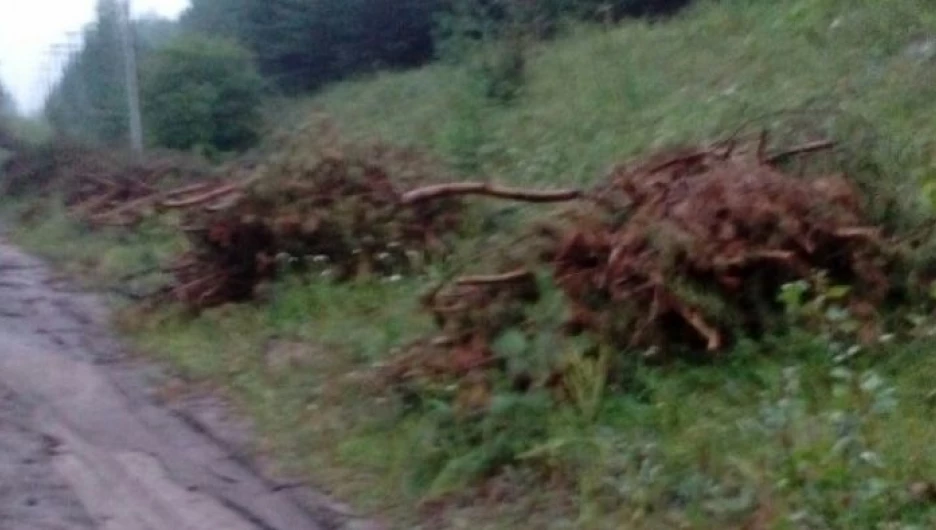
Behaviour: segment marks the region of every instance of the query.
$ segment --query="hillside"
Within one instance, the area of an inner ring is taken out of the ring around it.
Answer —
[[[729,0],[702,4],[665,23],[627,22],[603,32],[583,27],[559,40],[533,49],[523,96],[514,106],[496,106],[479,96],[475,80],[460,69],[438,65],[412,72],[379,74],[370,79],[333,86],[307,103],[335,115],[348,132],[430,147],[459,163],[477,157],[479,173],[518,182],[585,182],[596,178],[609,164],[655,147],[703,140],[725,134],[749,120],[762,125],[789,118],[781,113],[804,113],[816,128],[825,128],[851,138],[849,127],[866,127],[887,140],[887,145],[876,145],[880,156],[899,155],[904,169],[929,163],[925,145],[932,124],[927,118],[936,102],[932,97],[934,70],[933,33],[936,11],[924,2],[903,0],[879,5],[825,0],[786,3]]]

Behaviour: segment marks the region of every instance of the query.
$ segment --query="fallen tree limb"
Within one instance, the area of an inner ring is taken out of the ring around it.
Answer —
[[[403,205],[410,205],[421,202],[455,196],[470,195],[478,195],[525,202],[540,203],[563,202],[575,200],[583,196],[582,190],[573,189],[549,191],[545,190],[530,190],[514,188],[479,182],[463,182],[429,186],[412,190],[403,194],[401,201]]]
[[[206,182],[201,182],[173,189],[165,193],[167,199],[191,194],[208,190],[217,185],[216,183]]]
[[[73,203],[68,207],[71,211],[87,213],[98,211],[101,208],[106,206],[117,200],[120,194],[120,190],[116,189],[104,192],[97,196],[90,197],[82,201]]]
[[[512,283],[532,278],[535,275],[528,269],[524,268],[501,274],[493,275],[467,276],[454,280],[457,285],[466,286],[491,285],[508,283]]]
[[[106,211],[101,212],[91,217],[101,217],[114,216],[126,213],[139,213],[139,210],[143,209],[152,205],[155,200],[156,200],[154,196],[150,195],[128,202]]]
[[[835,236],[845,239],[864,239],[874,241],[880,240],[880,230],[872,227],[846,227],[838,229],[834,233]]]
[[[243,185],[240,182],[219,187],[209,191],[194,196],[178,199],[164,200],[159,204],[166,208],[182,208],[199,205],[208,202],[212,200],[241,190]]]
[[[832,148],[836,145],[834,141],[828,140],[821,140],[800,145],[768,156],[765,161],[770,164],[775,163],[784,158],[795,155],[811,153]]]
[[[225,195],[222,200],[213,203],[204,207],[204,210],[208,212],[217,212],[227,210],[235,205],[247,195],[243,190],[237,190],[235,192]]]
[[[706,350],[709,352],[714,352],[721,348],[722,342],[721,335],[718,330],[707,323],[699,312],[695,310],[687,308],[681,305],[677,305],[676,310],[685,320],[706,342]]]

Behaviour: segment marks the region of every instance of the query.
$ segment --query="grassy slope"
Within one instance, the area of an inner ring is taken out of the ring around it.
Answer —
[[[934,32],[936,11],[920,0],[879,3],[823,0],[778,3],[743,0],[724,0],[716,7],[700,8],[676,21],[657,25],[635,23],[604,33],[589,30],[538,50],[531,64],[527,97],[510,109],[484,107],[465,87],[471,83],[442,65],[407,74],[385,74],[367,82],[337,85],[313,102],[339,117],[349,131],[430,146],[454,156],[474,145],[483,158],[482,173],[520,182],[583,182],[595,178],[608,164],[655,146],[702,139],[731,130],[743,120],[811,104],[838,107],[852,117],[872,121],[911,164],[922,163],[934,122],[929,118],[936,103],[936,70],[901,53],[913,41]]]
[[[934,527],[936,509],[913,501],[906,488],[936,478],[936,452],[932,451],[935,361],[930,340],[885,345],[845,364],[835,362],[825,341],[798,335],[741,347],[730,365],[640,371],[629,391],[600,397],[594,419],[583,421],[584,398],[566,410],[545,412],[534,405],[509,420],[506,443],[532,452],[530,465],[513,470],[465,507],[421,511],[421,519],[457,529],[469,521],[472,528],[729,528],[763,519],[760,528],[879,528],[885,522]],[[493,108],[471,93],[471,78],[445,65],[339,85],[303,105],[334,113],[350,135],[375,136],[430,147],[460,165],[513,182],[554,184],[589,181],[610,163],[662,144],[708,138],[752,117],[817,102],[844,112],[826,126],[843,134],[856,121],[873,123],[881,139],[866,156],[887,169],[889,186],[916,189],[914,178],[929,173],[930,139],[936,137],[936,62],[907,57],[903,50],[917,38],[936,34],[936,8],[921,0],[793,0],[786,2],[723,0],[661,25],[634,23],[609,31],[584,30],[536,51],[525,98],[510,108]],[[341,287],[278,284],[269,303],[217,310],[191,321],[169,312],[156,320],[130,323],[140,346],[174,362],[187,376],[223,387],[252,413],[265,433],[264,448],[279,450],[288,466],[297,467],[368,509],[384,509],[405,528],[414,527],[413,507],[422,494],[460,489],[504,439],[495,436],[478,447],[445,430],[431,414],[400,419],[378,398],[343,391],[340,382],[355,379],[363,367],[429,326],[415,313],[417,285],[406,281]],[[78,254],[112,275],[139,266],[152,246],[146,234],[129,241],[83,237],[56,215],[18,233],[19,240],[50,255]],[[271,366],[270,356],[293,342],[306,345],[287,368]]]

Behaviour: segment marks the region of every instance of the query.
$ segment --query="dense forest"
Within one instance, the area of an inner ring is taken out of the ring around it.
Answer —
[[[507,37],[546,38],[555,34],[565,21],[607,22],[630,16],[665,15],[685,6],[690,0],[408,0],[351,0],[333,3],[309,0],[194,0],[178,21],[150,17],[134,20],[133,27],[144,99],[143,106],[148,141],[153,145],[226,151],[246,148],[257,138],[258,104],[265,96],[278,94],[293,96],[312,92],[333,81],[380,70],[408,68],[471,49],[472,43]],[[45,103],[46,115],[58,131],[104,145],[120,145],[126,141],[128,120],[119,27],[119,3],[115,0],[99,0],[96,21],[85,29],[82,49],[69,60],[61,81]],[[228,138],[219,138],[217,130],[237,130]],[[196,78],[177,77],[198,70]],[[183,117],[185,134],[180,134],[179,117]]]

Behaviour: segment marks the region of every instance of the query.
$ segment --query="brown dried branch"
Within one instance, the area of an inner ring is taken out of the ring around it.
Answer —
[[[766,151],[768,143],[768,130],[763,130],[760,135],[758,140],[757,147],[757,160],[759,164],[764,164],[766,160]]]
[[[123,214],[132,213],[136,214],[147,207],[152,206],[156,200],[155,196],[150,195],[119,205],[112,209],[96,214],[91,217],[92,221],[98,218],[103,218],[122,215]]]
[[[581,190],[573,189],[551,191],[547,190],[530,190],[513,188],[480,182],[464,182],[429,186],[412,190],[403,194],[401,201],[403,205],[410,205],[421,202],[449,197],[465,195],[478,195],[511,200],[536,203],[567,202],[581,198],[583,194]]]
[[[208,190],[217,185],[216,183],[208,182],[201,182],[173,189],[165,193],[165,197],[168,198],[183,196]]]
[[[880,239],[880,229],[869,227],[846,227],[838,229],[834,233],[835,236],[845,239],[862,239],[874,241]]]
[[[535,278],[534,273],[528,269],[524,268],[501,274],[493,275],[467,276],[456,279],[454,284],[462,286],[469,286],[490,285],[512,283]]]
[[[722,337],[718,330],[707,323],[699,312],[682,306],[677,306],[677,311],[706,342],[706,350],[710,352],[714,352],[720,349],[722,345]]]
[[[732,257],[717,256],[714,261],[715,266],[725,268],[743,266],[756,261],[776,261],[789,263],[795,260],[796,256],[794,252],[783,250],[755,250],[743,255]]]
[[[161,201],[161,206],[167,208],[183,208],[200,205],[235,192],[243,190],[243,183],[228,184],[194,196],[179,199],[165,200]]]
[[[800,145],[771,155],[765,158],[765,162],[769,164],[774,164],[781,160],[790,156],[812,153],[833,148],[837,144],[833,141],[829,140],[821,140]]]

